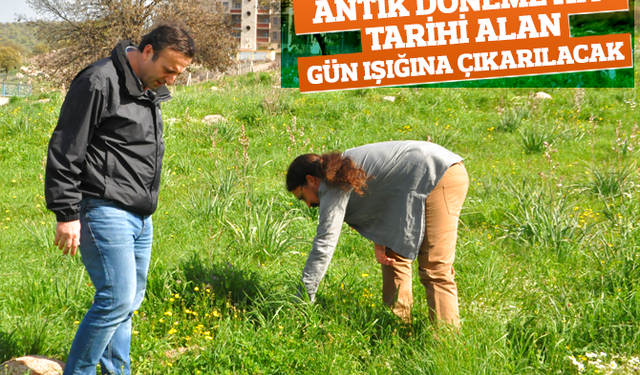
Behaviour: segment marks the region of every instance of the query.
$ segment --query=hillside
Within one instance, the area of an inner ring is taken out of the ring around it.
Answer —
[[[24,55],[28,55],[32,49],[38,42],[31,29],[25,24],[14,22],[10,23],[0,23],[0,45],[9,45],[14,44],[22,48],[20,52]]]

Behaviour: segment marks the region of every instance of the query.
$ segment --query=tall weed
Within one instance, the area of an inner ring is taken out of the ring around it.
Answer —
[[[603,166],[592,166],[586,180],[580,184],[585,190],[600,197],[617,197],[633,188],[634,185],[631,179],[635,171],[635,167],[632,165],[623,166],[619,168],[611,165]]]
[[[542,152],[545,148],[545,143],[551,143],[552,137],[552,133],[544,127],[540,126],[534,126],[532,125],[518,130],[520,137],[520,145],[526,154],[531,154],[538,153]]]
[[[585,228],[581,226],[576,216],[573,212],[575,205],[564,193],[557,194],[549,191],[540,185],[533,185],[524,178],[521,184],[510,183],[504,187],[515,206],[506,213],[506,236],[522,242],[532,246],[539,246],[554,249],[559,253],[564,253],[568,249],[578,247],[584,236]]]
[[[232,217],[226,220],[227,224],[235,238],[243,245],[243,253],[249,257],[254,256],[263,261],[267,259],[283,253],[289,247],[302,241],[287,231],[290,224],[300,218],[295,215],[297,210],[291,210],[284,213],[278,212],[274,210],[275,203],[273,198],[267,200],[249,201],[244,215]]]
[[[505,109],[500,116],[499,120],[495,127],[497,131],[512,133],[519,129],[524,123],[527,120],[531,117],[531,109],[524,106],[514,106]]]

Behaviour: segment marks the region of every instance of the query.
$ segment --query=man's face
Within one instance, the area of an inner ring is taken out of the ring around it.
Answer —
[[[302,201],[309,207],[319,207],[320,202],[318,197],[318,193],[319,187],[321,180],[312,176],[307,176],[307,182],[303,185],[298,187],[291,191],[291,192],[298,200]]]
[[[167,48],[163,49],[158,55],[157,59],[153,59],[154,52],[152,45],[147,45],[142,52],[142,62],[139,71],[140,75],[139,77],[144,87],[155,91],[161,86],[166,84],[169,85],[173,83],[179,74],[183,72],[191,62],[190,58],[177,51]]]

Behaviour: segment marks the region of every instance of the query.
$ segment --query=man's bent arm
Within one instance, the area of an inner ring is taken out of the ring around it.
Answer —
[[[340,235],[342,225],[346,212],[346,208],[349,201],[350,191],[346,192],[339,189],[328,189],[320,198],[320,208],[319,219],[316,236],[314,237],[313,246],[306,263],[301,280],[308,294],[310,301],[314,300],[318,286],[325,274],[331,260]]]
[[[104,85],[97,76],[81,72],[72,83],[62,106],[57,126],[52,135],[49,143],[45,181],[45,196],[48,209],[55,212],[58,222],[68,222],[78,220],[82,194],[79,189],[80,185],[80,177],[85,159],[87,147],[92,137],[94,129],[100,121],[105,107]]]

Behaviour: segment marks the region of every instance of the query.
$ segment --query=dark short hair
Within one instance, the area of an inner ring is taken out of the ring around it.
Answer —
[[[139,48],[142,52],[147,45],[151,45],[153,49],[154,53],[153,59],[156,60],[160,52],[166,48],[171,49],[184,55],[189,58],[194,58],[196,51],[195,42],[186,30],[180,27],[173,25],[161,25],[142,37]]]

